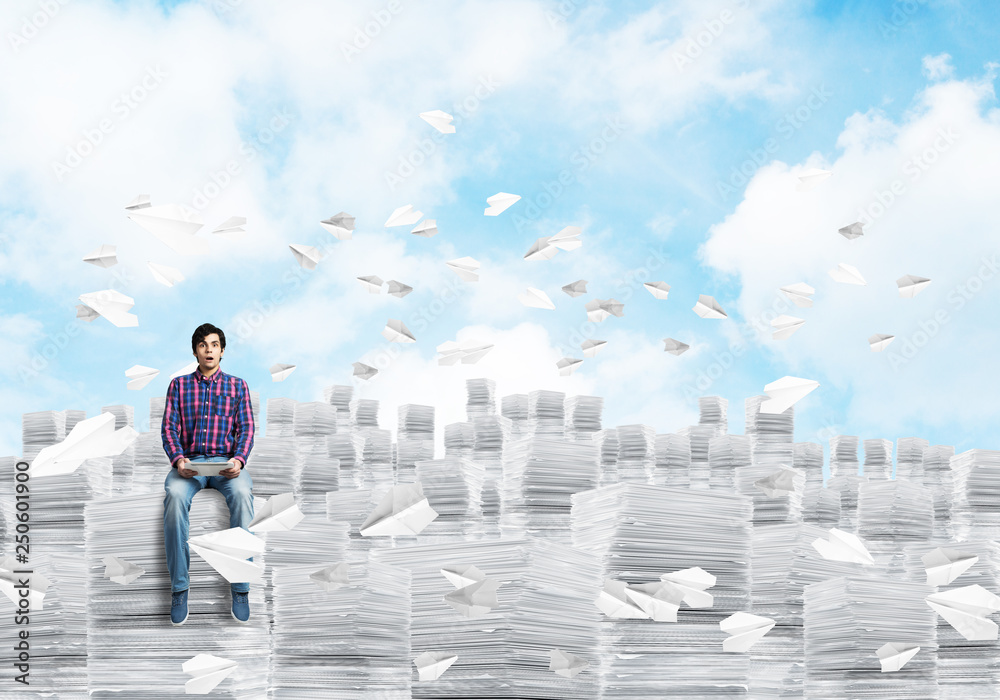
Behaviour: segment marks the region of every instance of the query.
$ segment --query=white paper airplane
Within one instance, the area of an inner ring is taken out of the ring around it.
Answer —
[[[324,590],[330,592],[337,590],[350,584],[349,576],[350,570],[349,564],[345,563],[331,565],[310,574],[309,578]]]
[[[589,339],[580,344],[583,351],[584,356],[588,358],[596,356],[597,353],[605,348],[607,341],[601,340]]]
[[[805,171],[798,175],[799,182],[796,188],[799,191],[807,191],[812,189],[832,175],[832,172],[820,169],[813,168]]]
[[[389,319],[386,324],[382,332],[382,336],[391,342],[410,343],[416,342],[415,337],[402,320],[393,319]]]
[[[238,664],[234,661],[208,654],[200,653],[182,664],[183,673],[194,676],[185,683],[185,694],[208,694],[215,688],[237,668]]]
[[[342,211],[324,220],[320,221],[320,225],[338,240],[352,240],[352,233],[355,229],[355,217],[343,211]]]
[[[378,374],[379,370],[376,368],[360,362],[352,362],[353,372],[353,376],[358,377],[363,380],[369,380]]]
[[[582,359],[569,357],[564,357],[557,361],[556,365],[561,376],[570,376],[575,370],[583,361]]]
[[[136,315],[127,312],[134,306],[134,299],[123,294],[117,290],[109,289],[79,295],[79,301],[95,313],[103,317],[117,327],[133,327],[138,326],[138,319]]]
[[[453,565],[439,569],[440,573],[457,589],[463,588],[477,582],[486,580],[486,575],[474,565]]]
[[[854,267],[845,263],[840,263],[837,268],[828,271],[829,276],[838,282],[842,283],[863,286],[867,284],[860,272]]]
[[[589,666],[589,662],[584,658],[571,653],[561,651],[560,649],[553,649],[549,651],[550,659],[549,669],[559,675],[568,678],[573,678],[584,670]]]
[[[365,290],[372,294],[380,294],[382,286],[384,282],[381,278],[376,275],[369,276],[360,276],[356,278]]]
[[[360,527],[360,535],[367,536],[417,535],[439,515],[430,506],[427,499],[423,494],[422,486],[418,483],[402,484],[391,487],[380,502]]]
[[[952,549],[938,547],[921,557],[926,573],[926,584],[938,586],[948,585],[974,565],[980,559],[977,555]]]
[[[587,293],[586,287],[588,280],[580,280],[563,286],[562,290],[568,295],[575,298]]]
[[[628,587],[626,583],[605,578],[605,585],[594,603],[606,616],[617,619],[649,619],[649,614],[645,611],[634,601],[627,594]]]
[[[525,292],[518,294],[518,300],[524,305],[529,307],[547,309],[555,309],[555,305],[544,291],[532,287],[528,287]]]
[[[723,651],[728,652],[746,652],[769,631],[777,624],[773,619],[742,612],[736,612],[720,622],[720,628],[730,636],[723,643]]]
[[[794,481],[798,480],[804,485],[805,476],[801,471],[783,466],[766,477],[759,479],[754,482],[754,486],[770,498],[777,498],[785,496],[796,490]]]
[[[855,239],[863,235],[863,225],[859,222],[855,222],[838,230],[839,233],[849,240]]]
[[[414,210],[413,205],[405,205],[394,210],[383,226],[388,227],[393,227],[416,224],[421,218],[424,213]]]
[[[463,281],[475,282],[479,280],[479,276],[480,262],[470,257],[463,257],[445,262],[447,266],[458,274]]]
[[[998,639],[998,625],[987,617],[1000,610],[1000,597],[977,584],[930,595],[924,601],[940,615],[968,641],[992,641]]]
[[[420,118],[429,124],[441,133],[446,134],[455,133],[456,127],[452,124],[453,116],[441,110],[434,110],[425,112],[419,114]]]
[[[668,299],[668,294],[671,288],[667,283],[660,281],[656,282],[650,282],[644,283],[644,287],[657,299],[664,300]]]
[[[413,291],[413,287],[395,280],[389,280],[387,283],[387,293],[398,298],[403,298],[411,292]]]
[[[271,496],[259,510],[255,513],[252,522],[246,527],[253,532],[288,531],[294,528],[305,517],[295,500],[294,493],[288,492]]]
[[[760,404],[760,413],[778,414],[782,413],[814,390],[819,387],[819,382],[790,376],[786,376],[780,379],[765,385],[764,391],[769,398]]]
[[[518,195],[501,192],[487,198],[487,202],[490,206],[484,210],[484,214],[488,216],[497,216],[518,201],[521,197]]]
[[[701,317],[707,319],[723,319],[727,318],[727,314],[713,297],[708,295],[700,295],[698,301],[693,308],[694,312]]]
[[[436,680],[453,664],[457,661],[458,657],[447,652],[435,652],[427,651],[415,658],[413,662],[417,668],[419,676],[419,681],[431,681]]]
[[[151,207],[150,195],[146,194],[142,194],[137,196],[126,205],[124,209],[131,211]]]
[[[912,275],[905,275],[896,280],[900,297],[907,298],[913,298],[930,284],[931,279]]]
[[[243,227],[247,222],[246,217],[234,216],[229,218],[212,231],[213,233],[231,241],[239,241],[245,237],[246,232]]]
[[[623,317],[624,304],[612,298],[607,300],[597,299],[592,300],[585,305],[588,321],[601,322],[610,316]]]
[[[416,235],[427,238],[433,237],[439,233],[435,219],[428,219],[419,223],[412,229],[410,233]]]
[[[870,565],[874,565],[875,561],[860,538],[850,533],[832,527],[829,531],[828,540],[818,538],[812,542],[813,546],[823,558],[832,561],[837,561]]]
[[[83,257],[83,261],[104,268],[108,268],[117,264],[118,262],[116,255],[116,246],[106,244],[100,246]]]
[[[527,260],[534,260],[551,259],[560,250],[569,251],[580,247],[583,243],[579,239],[583,229],[575,226],[567,226],[554,235],[537,239],[530,249],[523,257]]]
[[[198,255],[208,253],[205,241],[195,238],[195,234],[204,224],[198,214],[176,204],[150,206],[147,202],[146,206],[126,207],[128,218],[153,235],[177,253],[184,255]]]
[[[687,344],[672,338],[665,338],[663,341],[665,345],[664,350],[668,353],[679,356],[688,350],[690,346]]]
[[[803,283],[796,283],[794,284],[785,286],[780,288],[780,291],[784,293],[796,306],[803,308],[808,308],[813,306],[813,300],[811,297],[815,292],[814,288],[807,284]]]
[[[683,594],[683,600],[689,607],[698,609],[711,607],[714,603],[714,596],[705,590],[715,585],[717,578],[700,567],[694,567],[662,575],[660,580],[669,582],[681,590]]]
[[[16,610],[25,610],[20,605],[21,591],[25,590],[19,585],[23,579],[28,578],[27,600],[28,604],[27,612],[42,611],[44,598],[50,584],[49,580],[44,575],[33,570],[30,576],[23,573],[15,573],[15,571],[21,571],[31,568],[17,562],[14,556],[7,556],[0,561],[0,591],[9,598],[14,605]]]
[[[868,341],[872,352],[881,352],[894,340],[895,336],[886,334],[874,334],[868,338]]]
[[[881,666],[881,673],[898,671],[911,659],[920,651],[920,646],[910,644],[889,642],[885,644],[877,650],[876,655],[879,658]]]
[[[772,340],[781,340],[786,339],[796,332],[805,323],[804,319],[787,315],[780,315],[771,321],[771,325],[774,329],[772,336]]]
[[[475,582],[446,594],[443,599],[448,605],[464,616],[470,618],[482,617],[499,607],[496,591],[500,585],[499,581],[485,577],[483,580]]]
[[[186,365],[179,370],[170,375],[170,379],[173,379],[179,376],[191,374],[195,370],[198,368],[198,362],[199,361],[195,360]]]
[[[289,246],[295,258],[302,268],[309,270],[314,270],[323,257],[322,253],[318,248],[301,244],[290,244]]]
[[[91,322],[101,316],[98,312],[88,306],[81,304],[76,305],[77,313],[77,318],[87,322]]]
[[[685,595],[684,590],[670,582],[661,580],[657,582],[627,585],[625,591],[626,597],[656,622],[677,622],[677,613]]]
[[[106,556],[101,559],[105,565],[104,577],[114,582],[125,585],[130,583],[145,573],[145,570],[134,564],[123,559],[113,556]]]
[[[160,283],[168,287],[172,287],[185,279],[182,273],[176,268],[147,261],[147,265],[155,280]]]
[[[247,558],[261,555],[264,551],[266,542],[240,527],[235,527],[190,538],[188,542],[190,548],[200,556],[230,583],[257,582],[261,579],[264,569],[263,564],[247,561]]]
[[[125,375],[129,380],[127,384],[127,390],[140,390],[146,386],[159,374],[159,370],[157,369],[136,364],[125,371]]]
[[[438,364],[444,366],[453,366],[459,363],[464,364],[474,364],[495,347],[491,344],[484,344],[475,340],[467,340],[460,343],[455,341],[447,341],[436,347],[438,354]]]
[[[273,383],[283,381],[296,369],[296,365],[283,363],[276,363],[269,368]]]
[[[138,438],[138,433],[128,425],[115,431],[115,416],[109,412],[105,412],[100,415],[82,420],[75,425],[65,439],[55,444],[43,448],[32,461],[29,472],[32,479],[73,473],[87,459],[102,457],[111,457],[119,455]]]

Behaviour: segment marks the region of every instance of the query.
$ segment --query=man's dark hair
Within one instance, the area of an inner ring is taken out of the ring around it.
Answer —
[[[210,323],[205,323],[196,328],[192,336],[192,351],[196,352],[198,344],[208,335],[214,333],[218,334],[220,342],[221,349],[225,351],[226,343],[225,334],[221,329]]]

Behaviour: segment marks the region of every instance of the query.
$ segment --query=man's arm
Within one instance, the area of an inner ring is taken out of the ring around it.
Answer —
[[[241,463],[241,469],[245,467],[253,445],[255,428],[249,390],[245,381],[241,379],[242,391],[235,417],[235,442],[233,458]]]
[[[169,383],[166,398],[164,412],[161,425],[161,437],[163,448],[170,462],[172,467],[176,466],[177,461],[185,456],[180,445],[180,425],[181,415],[178,377]]]

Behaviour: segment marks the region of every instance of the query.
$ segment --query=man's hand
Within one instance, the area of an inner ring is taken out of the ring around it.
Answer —
[[[239,476],[241,469],[240,462],[234,458],[227,460],[232,466],[219,472],[219,475],[231,479]]]
[[[183,456],[177,463],[177,467],[178,475],[185,478],[189,478],[197,475],[197,471],[186,468],[186,465],[190,463],[190,460]]]

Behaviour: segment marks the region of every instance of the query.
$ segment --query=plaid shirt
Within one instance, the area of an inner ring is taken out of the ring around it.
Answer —
[[[206,377],[197,369],[190,374],[174,378],[168,387],[161,429],[162,445],[173,467],[181,457],[225,455],[238,460],[245,466],[253,444],[254,424],[249,391],[246,382],[219,369],[210,377]]]

